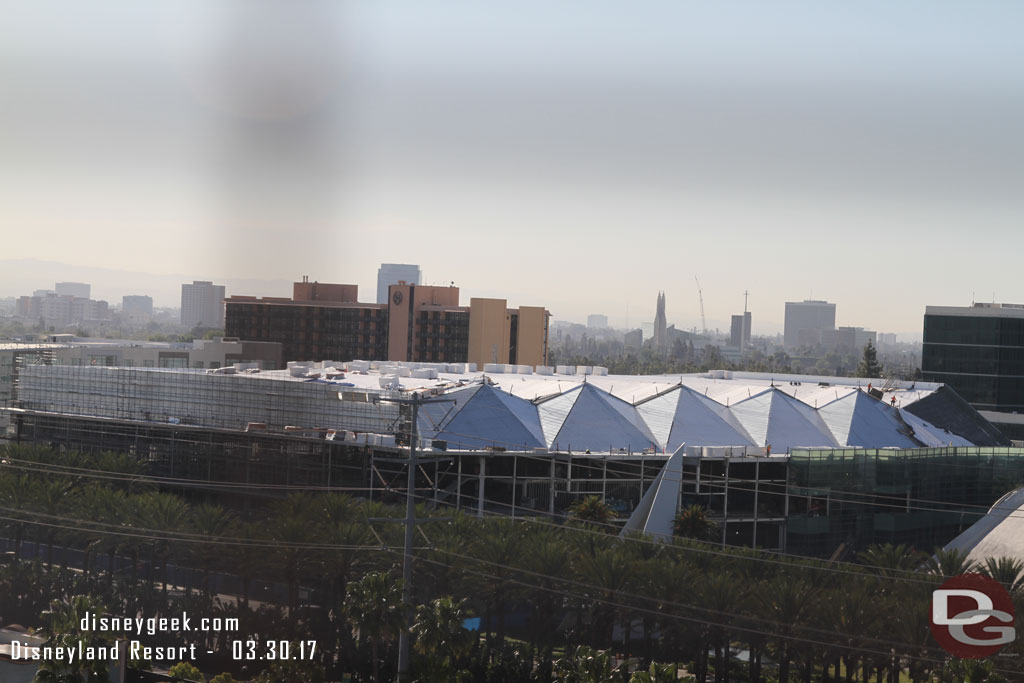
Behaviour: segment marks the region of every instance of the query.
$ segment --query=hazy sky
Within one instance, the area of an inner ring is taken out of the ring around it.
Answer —
[[[372,300],[380,262],[418,262],[432,283],[456,282],[465,295],[506,296],[512,305],[546,305],[557,318],[584,321],[587,313],[605,313],[614,325],[653,320],[657,290],[666,290],[669,321],[686,328],[700,323],[695,275],[701,280],[709,324],[725,326],[749,289],[755,334],[777,329],[786,299],[825,298],[838,304],[838,324],[918,333],[926,304],[967,305],[973,299],[1024,302],[1019,260],[1024,250],[1024,5],[1013,2],[514,2],[215,3],[204,2],[37,2],[8,5],[0,30],[0,258],[33,258],[202,278],[312,279],[358,283],[364,300]]]

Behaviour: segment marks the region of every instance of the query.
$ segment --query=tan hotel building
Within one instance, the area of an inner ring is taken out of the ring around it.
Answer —
[[[318,283],[305,280],[293,284],[293,298],[233,296],[226,299],[226,334],[250,341],[274,341],[282,344],[284,360],[383,360],[425,362],[459,362],[546,365],[549,312],[542,307],[509,308],[505,299],[472,298],[469,306],[460,306],[458,287],[399,284],[390,286],[387,304],[358,303],[356,285]]]

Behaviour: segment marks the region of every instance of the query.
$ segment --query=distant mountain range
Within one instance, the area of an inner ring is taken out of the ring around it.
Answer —
[[[163,275],[134,271],[75,265],[35,259],[0,259],[0,297],[31,295],[34,290],[53,289],[56,282],[67,281],[88,283],[92,286],[91,295],[93,299],[106,300],[112,305],[120,305],[123,295],[150,295],[158,307],[180,307],[181,285],[196,280],[211,280],[216,284],[226,285],[226,295],[290,296],[292,282],[285,280],[241,279],[221,278],[207,274],[173,274]]]

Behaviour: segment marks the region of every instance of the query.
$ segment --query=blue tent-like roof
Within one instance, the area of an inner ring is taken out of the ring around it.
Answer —
[[[709,446],[757,446],[729,408],[685,386],[681,386],[640,404],[637,408],[661,446],[672,452],[682,444]]]
[[[920,445],[907,435],[908,429],[896,416],[896,409],[871,397],[866,392],[856,391],[848,394],[819,408],[818,412],[841,446],[852,446],[868,448],[896,447],[905,448],[914,448]]]
[[[656,440],[634,406],[590,384],[584,383],[559,396],[539,404],[538,408],[548,446],[561,449],[606,451],[610,449],[624,449],[639,451],[657,447]]]
[[[814,408],[792,397],[776,388],[771,389],[734,404],[730,409],[757,445],[772,445],[774,452],[783,453],[794,447],[839,446],[828,427]]]
[[[530,450],[545,445],[536,406],[527,400],[519,398],[492,386],[483,384],[474,387],[452,416],[441,425],[434,438],[446,440],[451,448],[479,449],[491,446],[503,447],[509,450]],[[466,394],[465,390],[452,395]]]

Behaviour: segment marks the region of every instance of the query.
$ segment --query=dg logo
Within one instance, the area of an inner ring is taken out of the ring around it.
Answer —
[[[975,659],[991,656],[1015,639],[1015,617],[1012,598],[1002,585],[991,578],[978,574],[964,574],[949,579],[937,590],[933,591],[930,624],[932,634],[941,647],[954,656]]]

